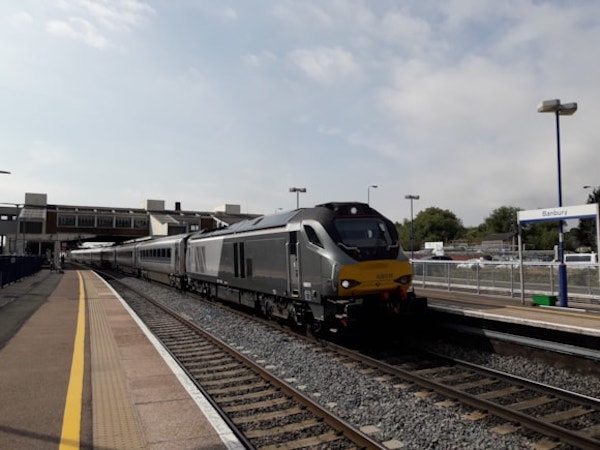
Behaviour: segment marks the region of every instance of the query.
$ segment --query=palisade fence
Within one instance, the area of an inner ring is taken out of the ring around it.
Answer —
[[[423,260],[413,260],[414,284],[415,289],[422,288],[507,296],[513,298],[521,298],[521,269],[518,262]],[[599,268],[597,264],[567,266],[567,277],[568,299],[580,303],[595,304],[600,305]],[[547,262],[523,262],[524,300],[531,301],[533,294],[558,296],[559,285],[558,276],[558,264]]]
[[[24,256],[4,255],[0,255],[0,289],[6,285],[38,272],[42,269],[43,258],[38,256]]]

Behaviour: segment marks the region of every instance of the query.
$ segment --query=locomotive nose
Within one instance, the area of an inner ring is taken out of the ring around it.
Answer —
[[[396,289],[399,287],[405,288],[409,286],[412,280],[412,270],[409,262],[403,262],[395,261],[368,261],[340,267],[339,276],[339,286],[338,291],[340,296],[360,295],[373,294]]]

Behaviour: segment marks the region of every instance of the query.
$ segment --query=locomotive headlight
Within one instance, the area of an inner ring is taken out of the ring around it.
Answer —
[[[349,289],[357,286],[361,283],[360,282],[355,280],[349,279],[345,279],[340,282],[341,286],[345,289]]]
[[[395,282],[402,285],[406,285],[410,283],[411,281],[411,276],[409,275],[404,275],[394,280],[394,282]]]

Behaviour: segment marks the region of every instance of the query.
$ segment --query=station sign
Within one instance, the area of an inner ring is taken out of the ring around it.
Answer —
[[[563,207],[545,208],[533,210],[519,211],[517,213],[517,219],[519,223],[528,222],[551,221],[588,218],[596,218],[598,215],[598,204],[592,204],[580,205]]]

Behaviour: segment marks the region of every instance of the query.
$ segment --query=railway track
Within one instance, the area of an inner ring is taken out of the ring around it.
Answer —
[[[242,351],[234,348],[183,318],[166,306],[147,297],[142,293],[135,291],[135,296],[128,296],[127,301],[167,349],[188,373],[190,377],[213,404],[247,447],[268,450],[276,449],[311,448],[342,449],[357,448],[384,449],[385,447],[326,410],[315,402],[244,355]]]
[[[485,367],[435,354],[425,354],[421,357],[409,359],[394,357],[374,358],[330,344],[324,351],[332,352],[330,357],[347,358],[346,364],[356,364],[359,360],[365,367],[356,370],[375,370],[380,373],[373,372],[373,376],[409,389],[410,384],[426,389],[428,394],[435,393],[454,401],[469,405],[484,414],[499,417],[507,421],[504,426],[498,427],[495,431],[500,433],[515,432],[525,429],[536,431],[547,438],[540,443],[541,446],[551,446],[557,441],[584,449],[600,449],[600,400],[491,369]]]
[[[520,433],[526,435],[528,440],[537,442],[540,448],[552,448],[559,443],[586,449],[600,449],[600,400],[559,389],[462,361],[450,359],[440,355],[430,354],[417,356],[395,355],[371,357],[331,343],[313,344],[313,350],[323,352],[332,360],[368,374],[373,378],[403,389],[415,388],[421,390],[420,394],[426,396],[434,394],[445,397],[444,406],[463,404],[475,409],[473,417],[499,417],[506,422],[492,430],[498,433]],[[229,360],[221,356],[212,356],[213,350],[195,348],[187,334],[177,336],[167,325],[163,331],[155,331],[177,357],[181,359],[191,375],[231,418],[234,424],[237,419],[241,430],[254,440],[253,445],[269,448],[283,448],[269,437],[273,431],[289,436],[300,430],[311,430],[305,436],[321,437],[332,440],[334,435],[345,437],[340,440],[317,444],[319,438],[306,445],[319,445],[323,448],[371,447],[386,448],[359,432],[359,438],[366,438],[368,442],[358,443],[352,437],[345,441],[347,432],[334,428],[330,430],[310,428],[320,420],[299,415],[300,425],[287,425],[275,418],[281,414],[275,403],[281,402],[283,410],[312,412],[311,408],[316,408],[315,418],[327,412],[307,398],[313,407],[304,406],[304,399],[299,406],[287,408],[288,400],[278,400],[274,393],[279,389],[290,388],[290,399],[299,394],[284,381],[260,382],[254,387],[249,381],[247,388],[237,389],[245,382],[233,377],[237,370]],[[246,370],[261,373],[264,379],[274,378],[264,369],[242,354],[234,358],[245,361]],[[261,399],[258,409],[246,405],[250,398]],[[255,427],[257,421],[266,421],[262,430]],[[217,380],[231,376],[224,385]],[[228,347],[216,339],[218,347]]]

